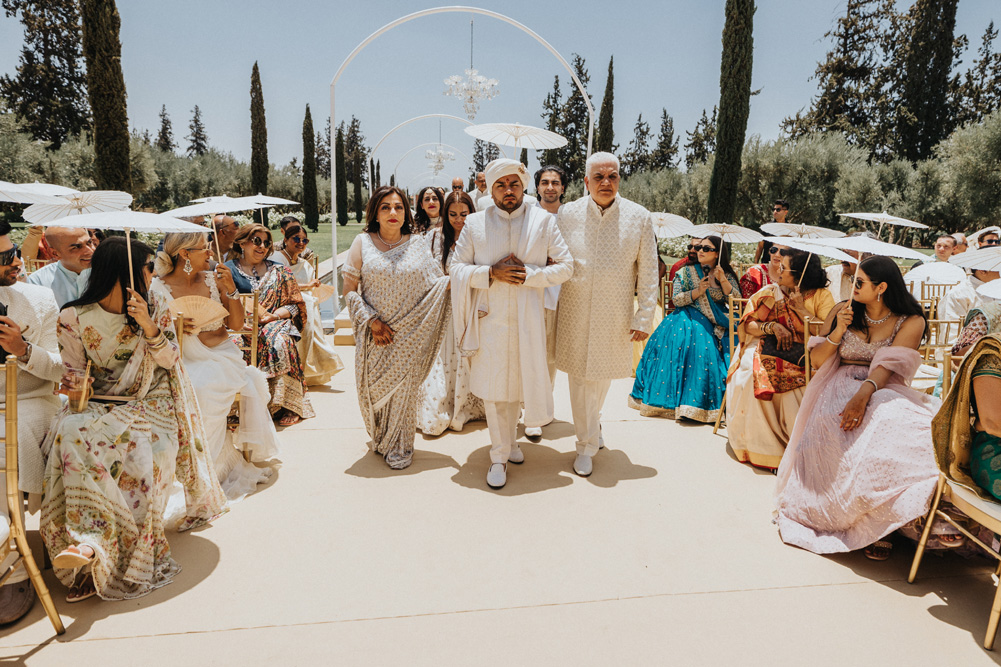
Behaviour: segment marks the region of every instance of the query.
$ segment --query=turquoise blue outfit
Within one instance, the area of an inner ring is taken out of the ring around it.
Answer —
[[[727,296],[721,288],[711,288],[703,295],[693,300],[692,294],[705,274],[703,266],[697,264],[685,266],[676,274],[673,285],[673,300],[676,310],[661,322],[647,343],[636,373],[630,404],[645,414],[660,414],[673,419],[685,418],[708,423],[715,421],[721,407],[730,359],[730,341],[726,334],[728,321]],[[736,276],[726,275],[736,298],[741,294]]]

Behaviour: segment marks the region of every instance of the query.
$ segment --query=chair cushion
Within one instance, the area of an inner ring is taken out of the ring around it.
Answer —
[[[960,485],[949,482],[951,500],[959,509],[971,515],[973,519],[983,524],[988,528],[996,532],[1001,531],[1001,503],[982,499],[972,491]]]

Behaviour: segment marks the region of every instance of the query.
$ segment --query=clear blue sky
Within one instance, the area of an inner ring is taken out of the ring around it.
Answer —
[[[345,57],[370,33],[405,14],[440,5],[434,2],[295,0],[282,3],[260,0],[117,0],[122,19],[123,64],[131,125],[156,131],[161,104],[166,104],[182,146],[193,106],[200,105],[211,144],[247,160],[250,151],[249,82],[254,60],[260,64],[268,124],[270,161],[281,164],[301,155],[301,128],[305,104],[309,103],[317,130],[322,128],[329,111],[329,82]],[[581,0],[572,3],[513,0],[477,4],[522,22],[547,40],[569,61],[573,52],[584,56],[591,76],[589,88],[597,112],[603,94],[609,57],[615,56],[615,139],[624,149],[640,112],[656,133],[662,106],[674,117],[677,134],[691,129],[703,111],[717,104],[724,0]],[[337,119],[358,115],[370,146],[397,123],[428,112],[464,116],[459,102],[442,94],[444,77],[462,72],[469,62],[469,13],[421,17],[376,39],[348,68],[337,86]],[[844,0],[761,0],[755,18],[754,87],[762,90],[752,101],[748,132],[768,139],[777,136],[780,120],[807,105],[817,86],[809,79],[829,47],[823,35],[844,11]],[[476,17],[474,63],[481,73],[500,80],[500,95],[483,105],[475,122],[514,122],[540,125],[541,104],[557,73],[567,82],[560,64],[528,35],[495,19]],[[409,125],[386,141],[377,154],[385,180],[404,152],[418,144],[438,141],[438,121],[428,120]],[[956,29],[971,39],[967,65],[989,20],[1001,24],[1001,3],[996,0],[960,0]],[[12,72],[21,46],[21,25],[16,19],[0,18],[0,71]],[[398,175],[405,185],[426,171],[423,149],[412,152],[400,165]],[[471,156],[472,141],[453,120],[442,124],[442,139]],[[460,158],[437,181],[466,173],[466,162]]]

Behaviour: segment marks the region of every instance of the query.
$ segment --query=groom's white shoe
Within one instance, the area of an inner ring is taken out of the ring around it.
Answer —
[[[519,464],[523,463],[525,459],[524,454],[520,446],[516,445],[512,447],[512,448],[508,458],[508,462],[512,463]]]
[[[489,487],[496,489],[502,488],[506,483],[506,464],[494,463],[490,467],[487,473],[486,480]]]
[[[581,477],[588,477],[592,472],[593,466],[592,461],[592,457],[584,454],[578,454],[573,465],[574,472]]]

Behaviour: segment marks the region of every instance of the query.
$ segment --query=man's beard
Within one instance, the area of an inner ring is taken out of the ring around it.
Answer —
[[[6,287],[13,285],[17,282],[17,275],[20,270],[16,271],[10,270],[3,271],[0,275],[0,286]]]
[[[517,200],[514,204],[507,204],[502,198],[501,202],[495,202],[496,206],[502,210],[508,213],[512,212],[522,205],[523,201],[523,197]]]
[[[542,198],[543,202],[550,204],[555,203],[560,201],[560,195],[554,194],[544,194]]]

